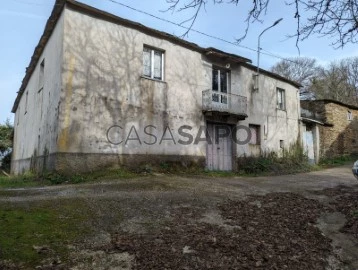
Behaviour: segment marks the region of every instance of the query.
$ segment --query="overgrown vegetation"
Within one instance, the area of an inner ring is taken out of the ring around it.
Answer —
[[[5,188],[31,187],[34,186],[55,185],[64,184],[72,184],[89,182],[105,180],[120,179],[127,179],[137,177],[141,175],[124,168],[110,168],[102,170],[93,172],[78,174],[73,174],[69,175],[55,172],[39,174],[39,175],[32,173],[27,173],[22,175],[14,176],[9,177],[0,175],[0,187]]]
[[[339,156],[334,158],[330,158],[322,159],[320,161],[319,166],[323,168],[330,167],[345,165],[345,164],[352,163],[357,160],[358,160],[358,155],[356,154],[352,154],[354,155],[347,155]]]
[[[10,171],[11,159],[11,154],[13,142],[13,131],[14,133],[13,125],[11,124],[9,118],[4,124],[0,124],[0,165],[1,163],[0,169],[5,171],[8,172]],[[0,170],[0,175],[3,174]]]
[[[79,174],[63,174],[54,172],[38,175],[31,173],[27,173],[22,175],[9,177],[0,175],[0,188],[11,188],[28,187],[52,185],[85,183],[99,181],[121,179],[130,179],[152,175],[158,176],[158,174],[169,175],[182,175],[186,177],[190,176],[217,177],[251,176],[270,175],[280,175],[306,172],[328,168],[352,163],[358,159],[358,155],[349,155],[328,159],[322,159],[319,164],[310,164],[300,144],[294,144],[279,155],[275,152],[265,153],[258,157],[243,157],[238,159],[237,164],[238,171],[234,172],[224,171],[210,171],[197,164],[191,164],[184,166],[178,162],[164,162],[158,165],[145,164],[132,169],[126,168],[109,168],[92,172]]]
[[[244,175],[275,175],[288,174],[311,171],[312,165],[308,161],[307,157],[301,145],[297,143],[292,145],[287,149],[283,149],[281,155],[279,155],[275,152],[265,153],[258,157],[245,157],[238,159],[238,166],[239,174]]]

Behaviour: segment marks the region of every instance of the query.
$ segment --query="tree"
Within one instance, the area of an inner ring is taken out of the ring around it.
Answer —
[[[311,84],[309,87],[309,91],[313,92],[316,98],[319,99],[323,98],[327,99],[331,99],[354,105],[358,105],[358,57],[353,58],[349,58],[334,62],[330,63],[330,64],[327,68],[320,70],[318,76],[313,79]]]
[[[280,75],[286,78],[297,82],[302,85],[301,91],[301,95],[307,95],[312,81],[316,77],[317,77],[319,73],[322,68],[317,63],[316,59],[305,57],[295,57],[293,58],[289,58],[285,60],[280,61],[271,68],[271,71]]]
[[[4,124],[0,124],[0,160],[2,160],[1,168],[6,170],[8,171],[10,167],[11,158],[11,154],[13,143],[13,127],[9,120],[7,120]]]
[[[11,150],[13,141],[12,139],[13,135],[13,127],[9,120],[6,120],[5,124],[0,124],[0,155],[2,155],[10,150]]]
[[[326,67],[319,66],[315,59],[307,58],[304,57],[300,58],[298,57],[280,61],[271,68],[271,71],[279,74],[284,77],[298,82],[302,84],[301,94],[301,98],[308,99],[314,98],[319,99],[331,99],[354,105],[358,105],[358,57],[347,58],[339,61],[332,62]]]
[[[296,47],[299,42],[308,38],[312,35],[325,36],[334,37],[333,46],[338,47],[343,47],[348,43],[357,43],[358,25],[358,0],[290,0],[286,1],[282,0],[281,5],[289,5],[294,7],[293,15],[296,20],[296,28],[290,36],[296,38]],[[252,0],[248,13],[245,19],[246,25],[244,35],[238,39],[238,43],[246,37],[251,23],[262,22],[264,16],[273,8],[277,9],[278,2],[271,0]],[[168,10],[176,10],[181,11],[187,9],[195,9],[192,17],[182,23],[191,22],[187,32],[191,29],[201,9],[204,9],[209,0],[166,0],[169,5]],[[212,4],[221,4],[225,3],[239,5],[240,0],[212,0]]]

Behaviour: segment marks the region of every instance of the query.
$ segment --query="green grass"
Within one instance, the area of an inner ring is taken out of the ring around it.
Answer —
[[[346,165],[352,163],[358,160],[358,156],[356,155],[342,155],[344,156],[334,157],[336,158],[324,159],[320,160],[319,164],[317,165],[323,168],[333,167],[338,166]]]
[[[44,184],[43,182],[34,175],[32,174],[23,174],[25,175],[7,177],[7,176],[0,175],[0,187],[3,188],[14,188],[29,187],[40,186]]]
[[[124,179],[130,179],[147,175],[151,175],[156,172],[162,173],[168,175],[197,176],[220,177],[249,176],[259,176],[288,174],[315,171],[337,166],[349,164],[358,159],[358,156],[343,156],[331,159],[324,159],[318,164],[314,165],[308,164],[300,148],[297,146],[285,153],[283,158],[273,154],[269,154],[259,157],[246,157],[240,159],[238,164],[239,172],[209,171],[197,166],[191,166],[185,167],[170,163],[163,163],[158,166],[143,165],[133,170],[125,168],[112,168],[81,174],[66,175],[57,173],[45,173],[40,176],[28,173],[24,175],[8,177],[0,174],[0,188],[14,188],[31,187],[53,185],[66,184],[87,183],[105,180]]]
[[[45,173],[42,175],[37,175],[29,173],[27,174],[16,176],[11,176],[9,177],[0,175],[0,188],[14,188],[31,187],[52,185],[67,184],[71,184],[91,182],[104,180],[121,179],[129,179],[141,176],[141,174],[129,171],[130,170],[119,168],[114,169],[109,169],[81,174],[66,175],[58,173]]]
[[[203,171],[199,173],[204,176],[215,177],[233,177],[238,175],[238,173],[229,171],[215,171],[203,170]]]
[[[85,223],[89,215],[83,202],[72,200],[64,200],[60,202],[49,202],[49,201],[34,203],[31,206],[23,204],[19,205],[9,204],[1,205],[0,210],[0,240],[1,260],[9,260],[16,263],[23,262],[28,267],[33,267],[40,263],[41,260],[49,256],[59,256],[63,262],[67,260],[69,251],[67,245],[80,239],[90,232]],[[48,246],[52,251],[48,254],[39,254],[34,248],[34,246]]]

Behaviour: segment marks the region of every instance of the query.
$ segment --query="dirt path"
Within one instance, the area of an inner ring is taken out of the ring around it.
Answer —
[[[0,190],[0,203],[15,208],[44,207],[50,205],[59,209],[75,205],[75,210],[83,213],[86,218],[83,222],[92,231],[82,241],[68,245],[71,253],[64,263],[40,267],[39,269],[108,269],[156,269],[163,264],[168,269],[222,269],[234,265],[241,269],[283,269],[358,269],[358,239],[354,234],[358,224],[349,213],[358,209],[358,205],[353,203],[349,208],[343,208],[358,195],[358,182],[352,175],[350,167],[345,166],[321,171],[287,176],[247,178],[243,177],[223,178],[170,176],[166,175],[151,176],[127,180],[118,180],[99,183],[55,186],[39,188],[14,189]],[[352,225],[344,233],[341,229],[348,222]],[[48,264],[48,258],[39,265]],[[208,255],[215,259],[207,261]]]
[[[4,189],[0,191],[0,201],[27,201],[49,199],[81,197],[124,197],[140,196],[147,193],[151,196],[165,192],[173,192],[177,194],[178,190],[183,192],[228,194],[235,197],[240,197],[253,194],[258,195],[273,192],[290,192],[305,193],[316,190],[322,190],[328,188],[333,188],[340,185],[349,186],[354,186],[358,184],[357,180],[353,177],[350,166],[344,166],[315,172],[290,175],[263,177],[232,177],[217,178],[207,177],[207,178],[191,176],[191,177],[159,175],[127,180],[104,181],[100,183],[65,185],[34,188]]]

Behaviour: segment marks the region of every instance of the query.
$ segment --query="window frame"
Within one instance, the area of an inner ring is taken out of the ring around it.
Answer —
[[[261,145],[261,125],[253,124],[249,124],[250,134],[251,132],[251,137],[249,143],[251,145]],[[251,130],[254,129],[255,129],[256,135],[256,143],[252,143],[252,132]]]
[[[215,75],[213,74],[216,70],[218,73],[218,89],[216,90],[214,90],[213,83],[214,78],[212,77],[212,87],[212,91],[219,92],[217,93],[229,94],[231,89],[230,90],[231,80],[231,75],[230,70],[222,69],[224,68],[216,67],[214,66],[212,69],[212,76]],[[221,76],[220,76],[222,72],[225,72],[226,76],[226,92],[223,92],[221,88]]]
[[[279,140],[279,145],[280,149],[284,149],[285,145],[285,141],[283,140]]]
[[[229,95],[231,91],[231,74],[230,70],[214,66],[213,65],[212,70],[211,90],[212,92],[212,102],[222,104],[227,106],[229,101],[228,102]],[[222,87],[221,74],[225,72],[226,86],[226,92],[224,92]],[[217,84],[217,89],[214,89],[214,75],[216,71],[218,80]]]
[[[40,64],[39,69],[38,86],[38,91],[40,91],[44,88],[45,72],[45,58],[43,58]]]
[[[286,109],[286,93],[285,89],[277,87],[276,90],[276,101],[277,99],[276,105],[277,109],[285,111]],[[279,95],[280,93],[280,97],[282,101],[283,102],[279,103]]]
[[[142,57],[142,68],[143,68],[142,72],[142,76],[150,79],[160,81],[164,81],[164,74],[165,66],[164,68],[165,60],[165,51],[160,49],[145,45],[143,46]],[[154,75],[155,71],[154,73],[155,66],[154,64],[155,58],[154,60],[155,52],[159,53],[161,57],[161,78],[156,78]],[[144,54],[145,50],[149,50],[150,52],[150,76],[146,75],[144,71]]]
[[[348,110],[347,113],[347,120],[349,121],[353,121],[353,116],[352,112]]]
[[[27,113],[28,103],[28,98],[29,90],[27,90],[25,96],[26,94],[25,99],[25,108],[24,115],[28,114]]]

